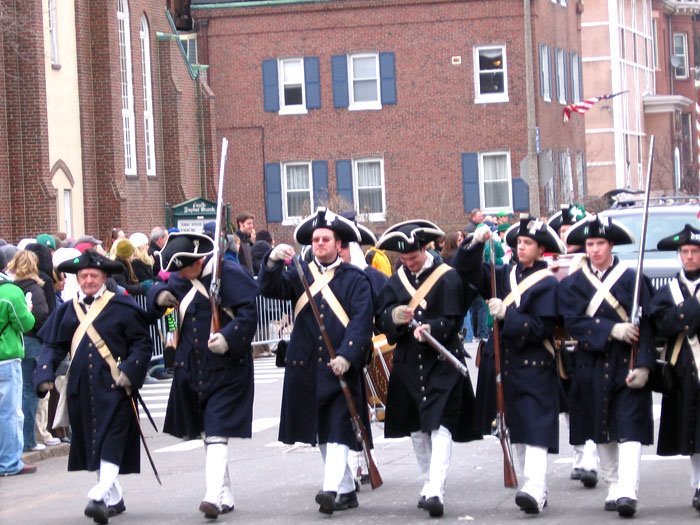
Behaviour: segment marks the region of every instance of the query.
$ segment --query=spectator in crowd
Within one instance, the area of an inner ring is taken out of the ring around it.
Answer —
[[[239,263],[247,269],[253,275],[253,269],[251,253],[251,248],[255,240],[254,215],[250,213],[245,212],[240,214],[236,217],[237,227],[236,233],[240,239],[241,243],[239,251]]]
[[[126,236],[123,230],[120,228],[114,227],[116,228],[112,228],[111,233],[111,242],[110,247],[115,244],[118,240],[125,238]]]
[[[153,267],[153,272],[155,276],[158,276],[162,269],[161,264],[161,259],[159,253],[165,244],[170,231],[161,226],[156,226],[151,231],[149,237],[148,255],[154,258]]]
[[[148,254],[149,241],[145,234],[138,232],[130,235],[129,240],[134,247],[134,253],[131,262],[133,271],[139,283],[141,283],[147,294],[156,279],[153,270],[154,258]]]
[[[40,244],[48,247],[52,256],[57,247],[56,238],[52,235],[47,233],[44,233],[37,235],[36,240],[37,244]]]
[[[54,295],[53,270],[53,266],[51,250],[47,246],[36,243],[27,245],[26,249],[34,253],[37,257],[38,274],[40,279],[45,283],[42,286],[48,307],[49,311],[49,315],[55,310],[56,306]]]
[[[465,233],[469,234],[474,232],[477,226],[482,223],[484,219],[484,215],[482,211],[478,208],[472,210],[470,214],[470,219],[465,229]]]
[[[146,286],[139,282],[134,271],[132,264],[135,248],[128,239],[120,239],[115,243],[114,260],[121,265],[123,269],[121,273],[118,272],[113,274],[113,278],[116,283],[127,291],[129,295],[146,295]]]
[[[253,272],[256,277],[259,272],[262,259],[266,253],[272,249],[274,245],[272,234],[266,230],[261,230],[256,233],[256,240],[250,250],[251,254]]]

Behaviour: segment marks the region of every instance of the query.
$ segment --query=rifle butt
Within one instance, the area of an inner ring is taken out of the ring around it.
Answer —
[[[509,443],[507,443],[502,441],[502,445],[504,457],[504,486],[508,488],[517,488],[518,486],[517,475],[515,471],[512,455]]]
[[[377,467],[372,458],[371,454],[368,453],[368,469],[370,481],[370,485],[373,490],[378,488],[383,485],[383,481]]]

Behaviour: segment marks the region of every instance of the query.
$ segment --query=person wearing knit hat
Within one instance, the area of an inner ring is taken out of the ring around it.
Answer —
[[[569,335],[577,341],[576,368],[587,372],[573,374],[569,397],[570,441],[577,444],[591,438],[597,445],[601,473],[609,486],[604,504],[605,510],[616,511],[622,517],[632,517],[637,509],[642,445],[650,445],[653,441],[652,393],[648,381],[650,369],[655,365],[657,356],[651,322],[648,317],[651,292],[644,277],[639,282],[640,289],[635,291],[637,270],[627,267],[613,255],[614,245],[634,242],[634,237],[625,226],[608,217],[596,215],[584,218],[573,225],[566,234],[566,243],[585,246],[586,256],[579,269],[561,281],[558,293],[558,307]],[[644,316],[634,321],[633,303],[635,295]]]
[[[132,263],[135,247],[127,238],[123,238],[116,241],[114,245],[114,261],[122,266],[122,271],[114,274],[113,277],[115,282],[126,290],[129,295],[146,295],[148,291],[147,287],[140,282],[134,271]]]
[[[505,234],[506,242],[514,251],[516,264],[495,267],[496,289],[491,289],[491,265],[482,261],[485,242],[493,235],[487,228],[476,228],[471,244],[461,247],[455,258],[455,266],[465,280],[465,285],[475,286],[482,297],[487,298],[488,309],[500,329],[500,347],[502,351],[502,374],[511,440],[522,465],[524,475],[515,498],[516,505],[527,514],[540,514],[546,506],[548,491],[546,480],[549,453],[558,453],[559,441],[559,381],[553,344],[553,335],[557,320],[557,281],[542,258],[545,251],[560,253],[566,249],[554,231],[543,222],[523,213],[518,222],[511,226]],[[476,399],[477,423],[484,434],[491,433],[491,424],[496,412],[496,383],[494,353],[494,331],[482,350],[478,378]]]

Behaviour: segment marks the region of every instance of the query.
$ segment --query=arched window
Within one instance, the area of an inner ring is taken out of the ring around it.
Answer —
[[[133,175],[137,174],[136,161],[134,114],[134,106],[131,49],[129,13],[128,0],[118,0],[118,9],[117,13],[118,23],[119,46],[122,104],[122,116],[124,147],[125,175]]]
[[[150,44],[148,22],[144,14],[141,19],[140,30],[140,36],[142,60],[143,109],[145,144],[145,153],[146,175],[156,175],[155,160],[155,147],[154,128],[151,71]]]

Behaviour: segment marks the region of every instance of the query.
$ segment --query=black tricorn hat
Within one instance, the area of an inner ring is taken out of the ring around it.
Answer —
[[[569,204],[567,205],[561,205],[560,210],[548,219],[547,223],[554,231],[558,233],[562,225],[572,225],[584,218],[590,216],[583,206],[578,204]]]
[[[65,261],[58,265],[57,271],[67,273],[77,273],[81,270],[90,268],[100,270],[108,274],[122,273],[124,268],[121,263],[112,260],[90,249],[84,251],[81,255],[72,259]]]
[[[342,216],[354,223],[360,233],[361,239],[359,244],[364,245],[369,245],[374,246],[377,242],[377,238],[370,229],[361,224],[357,222],[356,217],[356,210],[349,210],[347,211],[341,212],[341,217]]]
[[[530,238],[534,240],[540,245],[544,247],[545,251],[553,253],[566,253],[566,247],[559,238],[556,232],[547,224],[538,219],[527,214],[521,214],[519,222],[514,224],[506,231],[505,238],[506,242],[510,247],[515,249],[517,246],[517,238],[522,236]]]
[[[700,229],[694,228],[689,224],[685,224],[684,229],[674,234],[660,240],[657,245],[657,249],[661,251],[675,251],[679,249],[684,245],[693,245],[700,246]]]
[[[619,222],[606,216],[593,215],[578,222],[569,229],[566,234],[565,242],[569,245],[581,246],[585,244],[586,239],[597,238],[601,238],[607,240],[615,245],[632,244],[635,242],[634,236],[626,226]]]
[[[319,207],[314,214],[307,217],[296,227],[294,234],[295,240],[301,245],[312,245],[313,231],[319,228],[325,228],[333,231],[342,242],[361,242],[361,237],[360,232],[353,222],[329,210],[325,207]]]
[[[445,235],[443,231],[439,229],[437,225],[427,220],[411,220],[402,222],[396,224],[387,229],[376,244],[377,248],[404,253],[409,253],[417,250],[431,242]]]
[[[214,243],[212,239],[206,235],[194,233],[179,232],[170,234],[162,250],[154,253],[160,253],[162,270],[166,272],[173,272],[178,271],[192,264],[202,258],[212,254],[214,249]]]

